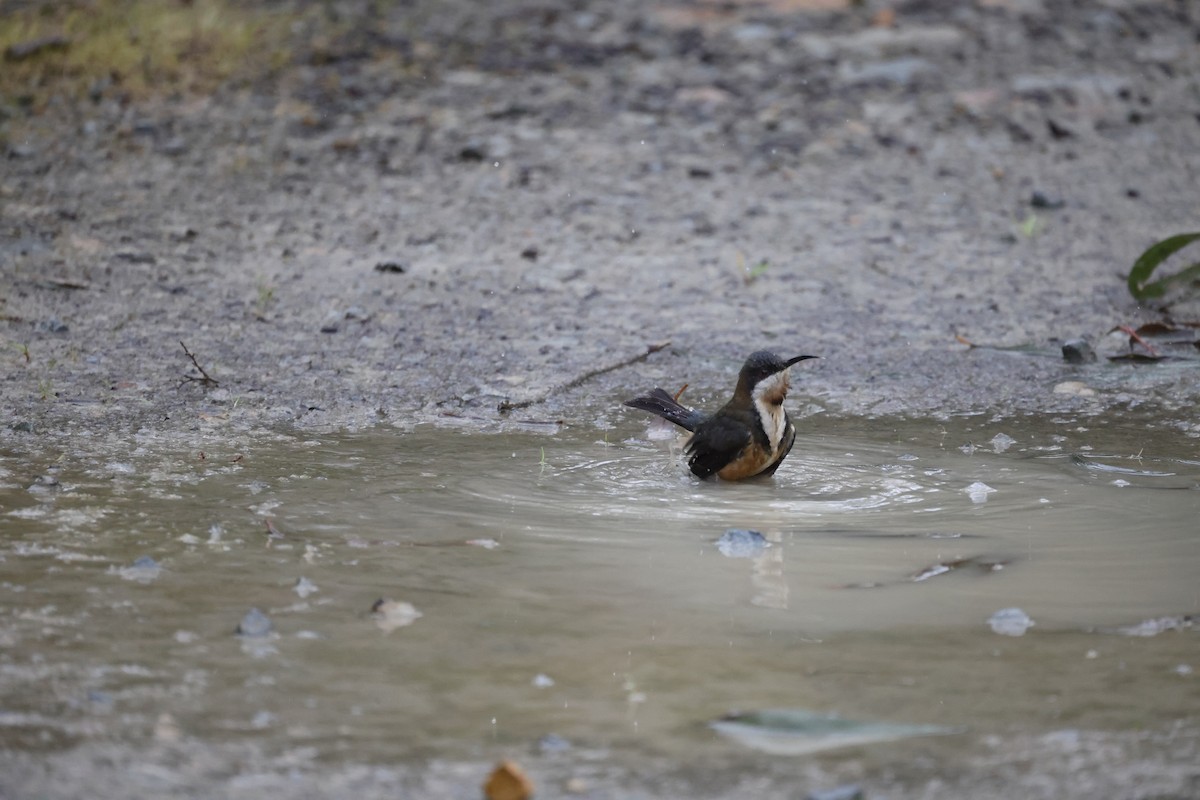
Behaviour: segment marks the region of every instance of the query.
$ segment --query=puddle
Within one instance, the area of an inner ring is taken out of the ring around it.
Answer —
[[[1196,631],[1165,629],[1157,636],[1120,635],[1121,626],[1200,611],[1199,464],[1194,440],[1147,440],[1136,432],[996,429],[823,420],[820,435],[806,435],[772,482],[700,484],[687,473],[676,442],[653,441],[636,421],[612,431],[482,434],[425,426],[406,432],[264,443],[237,454],[160,453],[151,446],[105,458],[57,458],[55,468],[11,455],[0,461],[0,745],[38,751],[96,739],[136,742],[180,737],[306,751],[319,760],[388,761],[532,752],[539,738],[553,733],[581,751],[618,759],[654,751],[678,759],[737,750],[706,726],[732,709],[804,708],[902,724],[966,727],[978,733],[1062,727],[1143,728],[1175,721],[1196,694]],[[1014,607],[1034,622],[1023,636],[997,636],[987,622],[999,610]],[[729,529],[755,530],[730,548]],[[956,739],[939,737],[923,747],[954,748]]]

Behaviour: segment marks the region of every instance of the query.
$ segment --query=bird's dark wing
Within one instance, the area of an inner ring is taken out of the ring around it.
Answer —
[[[698,426],[686,449],[690,456],[689,467],[694,474],[701,478],[708,478],[733,461],[744,448],[751,443],[751,432],[744,422],[727,415],[716,415]]]

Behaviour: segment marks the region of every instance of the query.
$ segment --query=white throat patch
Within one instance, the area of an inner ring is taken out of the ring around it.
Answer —
[[[788,370],[785,369],[760,381],[752,391],[753,402],[759,414],[773,453],[778,449],[786,431],[787,421],[782,402],[788,390]]]

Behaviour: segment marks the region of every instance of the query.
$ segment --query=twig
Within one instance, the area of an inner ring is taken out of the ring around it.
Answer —
[[[1118,325],[1112,330],[1119,330],[1127,334],[1130,338],[1130,348],[1132,353],[1134,341],[1140,344],[1147,350],[1149,354],[1157,358],[1161,355],[1151,344],[1129,325]]]
[[[218,387],[219,383],[216,379],[212,378],[202,366],[198,362],[196,357],[181,340],[180,342],[181,346],[193,365],[200,373],[200,377],[189,375],[185,375],[179,385],[181,386],[189,382],[198,382],[205,386]]]
[[[592,370],[583,373],[534,397],[518,401],[502,401],[497,408],[501,412],[527,408],[544,402],[554,395],[575,388],[596,377],[643,361],[651,355],[669,346],[672,342],[667,341],[649,345],[644,353]]]

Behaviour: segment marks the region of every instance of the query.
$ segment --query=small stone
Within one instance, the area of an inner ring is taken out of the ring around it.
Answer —
[[[864,796],[862,788],[854,783],[845,785],[826,790],[819,790],[813,791],[806,795],[806,800],[863,800]]]
[[[538,673],[532,680],[532,685],[537,688],[549,688],[555,686],[555,682],[552,678],[542,673]]]
[[[540,254],[538,247],[531,245],[523,249],[520,254],[521,257],[527,260],[536,261]]]
[[[256,608],[252,608],[243,618],[237,627],[236,631],[237,635],[249,638],[263,638],[269,635],[272,629],[272,624],[268,616]]]
[[[1083,397],[1091,397],[1096,395],[1095,390],[1089,387],[1084,383],[1079,381],[1067,381],[1057,384],[1053,389],[1053,394],[1073,395]]]
[[[758,556],[771,545],[762,534],[756,531],[744,529],[729,529],[716,542],[717,548],[722,555],[732,558],[750,558]]]
[[[318,586],[304,576],[298,578],[293,587],[293,591],[301,598],[306,598],[310,595],[319,591]]]
[[[483,789],[488,800],[527,800],[533,795],[534,787],[531,781],[517,763],[507,759],[500,762],[484,784]]]
[[[159,151],[165,155],[172,156],[177,156],[182,155],[187,152],[188,148],[187,141],[182,137],[177,136],[169,139],[159,147]]]
[[[177,742],[181,737],[182,733],[176,721],[172,715],[167,712],[162,712],[157,719],[153,729],[153,736],[156,741],[161,742]]]
[[[978,504],[982,504],[986,502],[989,494],[998,491],[990,486],[981,482],[975,482],[964,489],[973,503]]]
[[[131,566],[121,568],[116,572],[124,579],[144,583],[149,583],[158,578],[161,572],[161,566],[150,556],[141,556],[134,561]]]
[[[568,752],[572,747],[570,741],[561,736],[552,733],[542,736],[537,743],[537,749],[540,753],[547,754],[554,754]]]
[[[838,76],[841,81],[849,85],[892,84],[907,86],[916,82],[918,78],[935,73],[936,69],[932,63],[924,59],[915,57],[907,57],[884,61],[873,62],[857,66],[845,63],[839,66]]]
[[[397,260],[385,260],[376,263],[374,267],[375,271],[384,273],[401,274],[407,272],[408,266],[405,262]]]
[[[1064,360],[1069,363],[1076,364],[1095,362],[1097,357],[1091,345],[1084,338],[1077,338],[1066,341],[1062,346],[1062,352]]]
[[[54,316],[45,320],[39,321],[36,326],[39,331],[51,333],[64,333],[69,331],[69,326]]]
[[[994,632],[1001,635],[1017,637],[1023,635],[1028,629],[1036,624],[1022,609],[1013,607],[999,610],[989,617],[988,624]]]
[[[487,155],[486,146],[481,141],[473,140],[460,149],[458,156],[460,160],[470,162],[482,162]]]
[[[1031,195],[1030,202],[1031,207],[1035,208],[1052,210],[1064,208],[1066,202],[1059,198],[1053,198],[1038,190],[1034,190]]]
[[[992,445],[994,452],[999,453],[1003,453],[1017,441],[1013,438],[1003,433],[998,433],[989,441]]]
[[[399,628],[409,626],[423,615],[411,603],[394,601],[385,598],[381,598],[372,605],[371,611],[378,627],[385,632],[389,633]]]
[[[52,474],[45,474],[37,477],[32,484],[28,487],[28,491],[34,493],[46,493],[54,491],[60,488],[60,483],[58,478]]]

